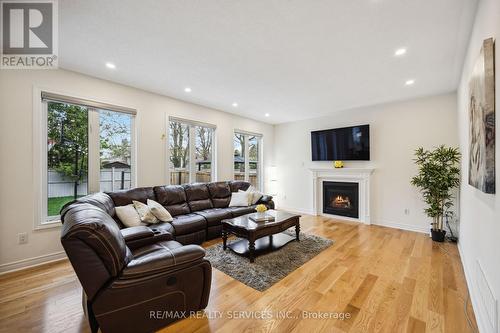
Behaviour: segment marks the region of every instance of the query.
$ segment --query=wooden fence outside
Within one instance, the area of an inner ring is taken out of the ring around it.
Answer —
[[[186,170],[176,170],[170,172],[170,184],[175,185],[187,184],[190,182],[189,177],[189,172]],[[205,170],[203,171],[197,171],[195,179],[196,182],[211,182],[211,170]],[[249,175],[249,181],[253,186],[258,187],[257,181],[258,181],[256,172]],[[234,172],[234,180],[244,180],[245,176],[244,172]]]

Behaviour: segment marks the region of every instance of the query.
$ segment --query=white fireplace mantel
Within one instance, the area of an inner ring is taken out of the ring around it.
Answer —
[[[361,222],[366,224],[370,224],[370,178],[375,169],[371,168],[313,168],[308,170],[312,171],[313,191],[313,212],[317,215],[329,216],[348,220]],[[327,214],[323,213],[323,189],[322,182],[324,181],[354,182],[359,184],[359,201],[358,205],[359,213],[359,219],[352,218]]]

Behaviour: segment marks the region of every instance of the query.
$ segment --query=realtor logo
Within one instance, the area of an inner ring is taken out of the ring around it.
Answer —
[[[33,1],[5,1],[0,1],[1,33],[1,44],[2,48],[1,57],[0,68],[5,69],[46,69],[57,68],[57,0]]]

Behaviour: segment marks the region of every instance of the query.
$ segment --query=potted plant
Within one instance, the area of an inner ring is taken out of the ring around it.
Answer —
[[[416,150],[414,160],[420,170],[417,175],[411,179],[411,184],[419,188],[422,194],[424,201],[427,205],[425,213],[433,219],[431,233],[433,241],[443,242],[445,237],[446,232],[443,227],[443,218],[445,214],[453,205],[453,201],[452,190],[458,186],[460,182],[460,170],[458,166],[460,159],[460,153],[458,148],[446,147],[442,145],[429,152],[421,147]]]

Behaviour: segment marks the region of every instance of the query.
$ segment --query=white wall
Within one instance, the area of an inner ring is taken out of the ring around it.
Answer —
[[[423,213],[422,199],[416,189],[410,185],[410,179],[417,172],[412,160],[414,151],[418,147],[431,148],[441,144],[458,146],[456,127],[456,94],[447,94],[438,96],[388,104],[360,108],[333,113],[327,117],[278,125],[275,128],[275,157],[278,173],[278,196],[276,200],[279,207],[308,212],[312,212],[312,175],[308,168],[333,168],[332,162],[311,162],[310,131],[362,124],[370,124],[371,153],[371,162],[346,162],[346,166],[372,167],[376,169],[372,176],[371,191],[371,219],[372,223],[420,231],[428,230],[430,221]],[[410,209],[410,214],[405,216],[404,209]]]
[[[136,89],[72,72],[61,70],[1,70],[0,75],[0,157],[0,271],[17,267],[24,263],[10,264],[40,256],[39,261],[57,257],[50,254],[62,252],[59,239],[59,228],[34,232],[34,211],[33,206],[34,198],[32,170],[33,156],[32,132],[33,90],[35,86],[43,89],[120,105],[137,109],[137,172],[138,186],[147,186],[165,184],[167,180],[166,167],[166,141],[161,135],[165,134],[167,115],[196,120],[217,125],[217,148],[218,152],[217,165],[219,181],[232,179],[233,141],[232,135],[235,128],[263,134],[264,164],[264,171],[273,163],[274,131],[273,126],[245,118]],[[28,244],[17,245],[17,233],[28,232]],[[38,260],[29,260],[23,264],[34,263]]]
[[[500,0],[481,0],[479,4],[460,83],[457,94],[458,102],[458,117],[460,145],[463,156],[462,163],[461,208],[460,212],[461,218],[460,230],[461,236],[459,247],[478,324],[481,332],[494,332],[495,323],[491,323],[482,299],[488,295],[479,288],[481,278],[478,274],[478,262],[480,263],[497,303],[500,296],[500,263],[499,259],[500,247],[500,140],[500,124],[499,120],[500,110],[500,73],[498,69],[500,65],[500,50],[498,38],[496,42],[496,126],[496,195],[484,193],[468,184],[468,142],[469,138],[468,89],[469,78],[474,64],[479,54],[483,40],[491,37],[496,38],[500,37]],[[500,322],[497,318],[496,328],[500,327]],[[500,316],[497,309],[496,317]]]

